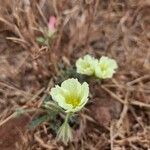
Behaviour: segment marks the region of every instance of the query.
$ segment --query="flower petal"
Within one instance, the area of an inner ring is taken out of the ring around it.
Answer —
[[[85,55],[83,58],[79,58],[76,62],[76,64],[77,72],[81,74],[89,75],[93,75],[94,73],[94,67],[95,59],[89,55]]]
[[[78,96],[80,93],[81,89],[81,85],[78,81],[77,79],[72,78],[70,79],[69,79],[63,82],[61,85],[62,88],[70,92],[70,94],[74,97],[78,97]]]
[[[113,59],[107,58],[109,57],[102,56],[99,61],[98,65],[95,66],[95,75],[99,78],[104,79],[108,78],[112,78],[113,74],[115,73],[115,69],[119,68],[118,67],[116,61]]]
[[[68,109],[72,109],[72,105],[66,103],[65,101],[65,97],[64,90],[63,90],[58,86],[54,87],[56,88],[52,88],[50,93],[52,97],[53,100],[57,102],[59,106],[66,110]]]

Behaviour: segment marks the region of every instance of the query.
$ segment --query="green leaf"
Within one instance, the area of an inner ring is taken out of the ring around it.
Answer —
[[[45,97],[44,102],[51,101],[52,99],[50,94],[49,94]]]
[[[44,115],[33,120],[32,121],[29,125],[29,129],[33,129],[42,123],[48,120],[49,118],[50,117],[46,114],[47,115]]]
[[[45,38],[41,37],[37,37],[36,40],[38,42],[42,44],[45,43]]]
[[[52,113],[52,112],[56,112],[56,113],[60,112],[64,112],[63,109],[53,102],[49,101],[48,101],[46,102],[42,105],[46,110],[47,110]]]
[[[22,115],[33,111],[33,109],[29,109],[17,108],[15,112],[14,113],[15,117],[20,117]]]

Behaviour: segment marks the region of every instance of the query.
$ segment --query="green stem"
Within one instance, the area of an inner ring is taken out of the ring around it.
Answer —
[[[67,113],[66,117],[65,118],[64,124],[68,123],[68,121],[70,117],[72,114],[73,113]]]

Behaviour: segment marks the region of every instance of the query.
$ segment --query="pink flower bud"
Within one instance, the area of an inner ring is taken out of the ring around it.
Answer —
[[[56,21],[57,21],[55,16],[51,16],[49,19],[48,26],[49,30],[54,31],[56,26]]]

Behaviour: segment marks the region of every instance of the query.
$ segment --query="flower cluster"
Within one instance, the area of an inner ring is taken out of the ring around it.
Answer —
[[[102,56],[99,60],[89,55],[85,55],[83,58],[79,58],[76,62],[76,64],[77,72],[81,74],[89,75],[93,75],[101,79],[111,78],[115,72],[115,69],[119,68],[118,67],[118,66],[115,60],[113,59],[107,58],[109,57]]]
[[[58,131],[57,137],[63,141],[65,143],[66,143],[71,140],[72,136],[71,128],[68,122],[69,118],[75,113],[79,111],[84,107],[88,100],[89,91],[89,87],[88,83],[85,82],[81,84],[78,80],[78,79],[71,78],[66,80],[62,82],[60,86],[58,85],[57,85],[51,89],[50,94],[52,98],[62,109],[66,114],[66,116],[64,122],[61,126]],[[82,58],[80,58],[76,61],[77,73],[83,74],[91,76],[95,76],[101,79],[111,78],[115,72],[115,70],[118,67],[116,61],[107,57],[103,56],[98,60],[93,57],[89,55],[86,55]]]

